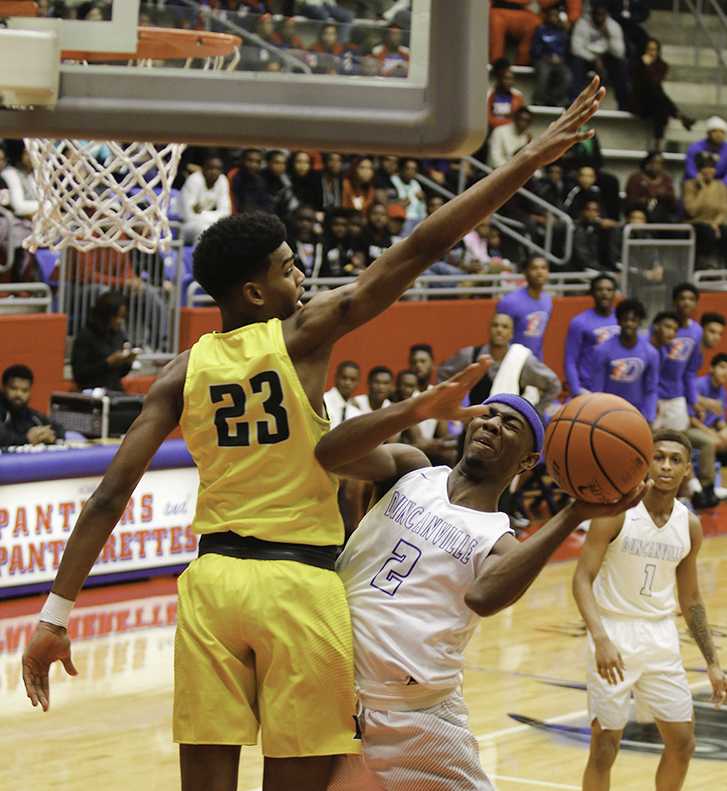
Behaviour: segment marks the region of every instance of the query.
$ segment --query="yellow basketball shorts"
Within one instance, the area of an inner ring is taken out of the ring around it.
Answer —
[[[261,730],[263,755],[278,758],[360,753],[360,741],[355,738],[355,708],[352,633],[344,587],[337,573],[293,561],[240,559],[208,553],[193,561],[178,580],[178,618],[175,640],[174,741],[187,744],[254,745]]]

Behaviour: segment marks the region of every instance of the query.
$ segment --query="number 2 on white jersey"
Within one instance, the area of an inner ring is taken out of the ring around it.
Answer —
[[[422,554],[419,548],[403,539],[400,539],[378,573],[374,577],[370,584],[390,596],[394,596],[405,578],[409,576]]]
[[[656,568],[656,564],[646,564],[644,570],[644,583],[640,591],[641,596],[651,597],[655,575]]]

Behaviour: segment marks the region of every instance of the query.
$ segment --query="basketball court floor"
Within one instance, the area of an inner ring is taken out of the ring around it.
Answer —
[[[171,741],[172,672],[175,607],[175,580],[161,579],[83,592],[71,626],[78,677],[71,680],[57,664],[51,674],[51,709],[47,714],[31,709],[20,680],[20,658],[43,597],[13,600],[0,604],[0,738],[6,759],[0,764],[0,788],[4,791],[50,790],[79,791],[93,787],[108,791],[173,791],[178,788],[177,748]],[[499,790],[580,789],[580,777],[587,756],[586,699],[584,688],[584,630],[570,592],[575,553],[582,538],[574,535],[560,553],[572,558],[551,563],[519,604],[481,623],[466,655],[465,693],[484,765]],[[689,791],[724,788],[727,775],[727,710],[716,711],[709,705],[703,660],[679,618],[683,654],[696,700],[697,750],[685,787]],[[700,565],[702,590],[723,663],[727,663],[727,514],[723,508],[702,518],[706,535]],[[630,724],[613,775],[613,788],[623,791],[651,788],[658,755],[652,725]],[[258,749],[243,750],[239,791],[260,789],[261,759]]]

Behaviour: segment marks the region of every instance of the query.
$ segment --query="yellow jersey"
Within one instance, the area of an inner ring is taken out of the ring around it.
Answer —
[[[200,480],[194,528],[198,534],[228,531],[265,540],[322,546],[343,544],[344,530],[337,503],[338,479],[323,469],[313,456],[316,444],[329,428],[329,421],[319,416],[311,406],[286,348],[280,319],[272,319],[227,332],[204,334],[191,348],[184,387],[184,404],[180,425],[186,443],[198,469]]]

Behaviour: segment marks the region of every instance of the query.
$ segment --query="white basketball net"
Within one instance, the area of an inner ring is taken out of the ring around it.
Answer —
[[[124,253],[135,248],[149,254],[168,247],[173,238],[168,217],[171,190],[185,143],[158,144],[137,142],[129,143],[39,139],[29,138],[24,140],[31,159],[40,199],[39,209],[33,217],[33,232],[22,243],[30,251],[42,247],[60,251],[70,246],[82,251],[103,247],[110,247]],[[233,70],[240,59],[236,48],[229,57],[216,56],[196,59],[204,70]],[[151,61],[137,60],[134,65],[142,67],[154,65]],[[191,57],[184,64],[188,69],[194,61]]]
[[[171,188],[185,144],[176,143],[161,145],[139,142],[125,143],[72,140],[26,139],[25,143],[31,158],[40,199],[39,211],[34,216],[32,234],[23,242],[26,248],[46,247],[59,251],[69,246],[85,251],[100,247],[111,247],[122,252],[137,249],[151,254],[168,246],[172,238],[168,215]]]

